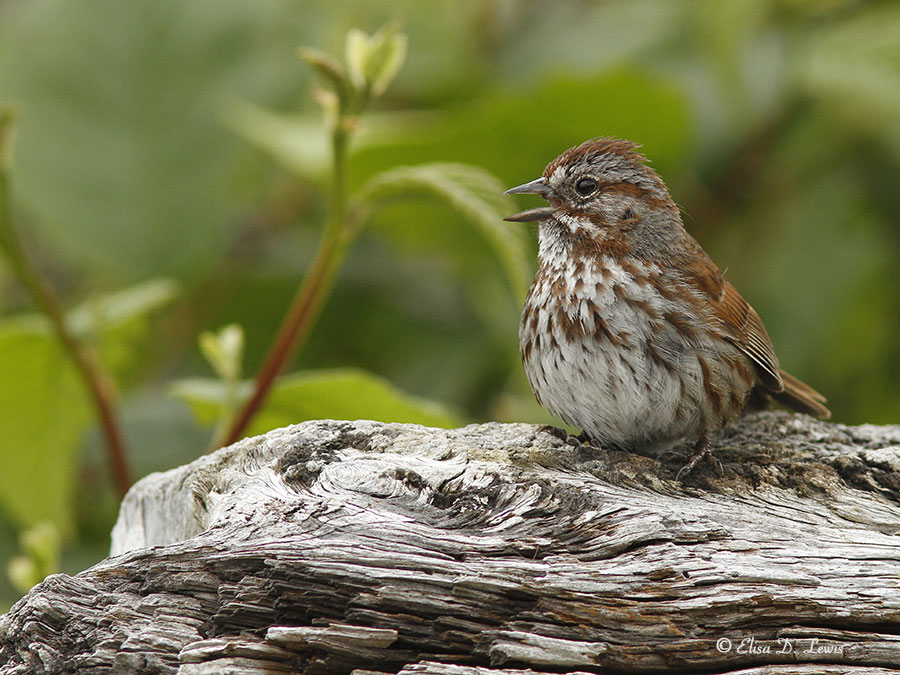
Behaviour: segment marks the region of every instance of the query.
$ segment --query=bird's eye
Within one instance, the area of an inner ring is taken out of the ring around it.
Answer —
[[[579,195],[586,197],[596,191],[598,184],[594,178],[589,177],[585,177],[578,180],[575,186],[575,189]]]

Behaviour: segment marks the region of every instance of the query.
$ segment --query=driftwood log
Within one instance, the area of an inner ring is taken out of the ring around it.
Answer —
[[[0,673],[441,673],[456,675],[535,672],[853,673],[900,672],[900,427],[845,426],[769,411],[745,418],[715,442],[716,462],[702,465],[680,483],[674,477],[690,453],[676,450],[659,459],[577,445],[553,428],[489,423],[449,431],[375,422],[308,422],[237,443],[178,469],[144,478],[126,496],[113,535],[112,557],[75,576],[55,575],[42,582],[0,619]]]

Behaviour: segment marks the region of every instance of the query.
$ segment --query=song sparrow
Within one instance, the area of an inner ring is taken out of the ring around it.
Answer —
[[[662,180],[630,141],[598,137],[566,151],[548,165],[540,178],[508,190],[506,194],[537,194],[547,199],[551,206],[523,211],[505,220],[539,223],[539,268],[526,300],[519,330],[521,353],[527,378],[539,403],[603,446],[658,452],[685,439],[696,444],[697,454],[689,466],[708,451],[709,436],[740,415],[751,398],[770,397],[792,409],[821,418],[830,417],[823,395],[781,370],[762,321],[682,225],[680,213]]]

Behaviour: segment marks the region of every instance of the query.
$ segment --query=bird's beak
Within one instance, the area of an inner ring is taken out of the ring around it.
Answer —
[[[536,194],[548,199],[557,195],[554,191],[548,184],[544,176],[532,181],[509,189],[503,194]],[[543,220],[550,218],[555,210],[553,207],[542,207],[527,210],[505,218],[504,220],[514,222],[529,222]]]
[[[514,194],[536,194],[548,199],[556,194],[548,184],[545,176],[532,181],[509,189],[503,193],[507,195]]]

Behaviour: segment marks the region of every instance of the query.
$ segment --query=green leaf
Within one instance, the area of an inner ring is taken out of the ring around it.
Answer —
[[[370,419],[386,422],[406,422],[446,428],[458,426],[461,420],[440,404],[404,393],[382,378],[357,369],[339,369],[322,371],[307,371],[280,377],[265,404],[248,429],[248,435],[264,433],[272,429],[312,419]],[[200,423],[208,425],[216,421],[225,402],[227,391],[222,381],[196,378],[177,382],[170,390],[172,394],[188,403]],[[244,397],[250,393],[250,383],[244,383],[241,390]]]
[[[341,419],[372,419],[385,422],[405,422],[446,428],[458,426],[461,420],[441,404],[403,392],[384,379],[361,370],[353,369],[336,369],[328,371],[312,371],[297,373],[280,378],[265,406],[250,428],[252,433],[262,433],[270,429],[306,419],[336,418]]]
[[[407,50],[407,39],[405,35],[398,33],[396,24],[391,24],[381,29],[371,36],[357,29],[348,30],[345,49],[345,58],[351,81],[358,91],[370,91],[373,96],[380,96],[387,88],[401,68],[405,59]]]
[[[342,64],[331,56],[314,48],[303,47],[299,51],[300,57],[312,66],[323,78],[331,83],[332,89],[315,88],[313,91],[314,99],[319,103],[323,110],[325,119],[329,127],[333,129],[338,122],[341,112],[350,96],[352,85]]]
[[[408,43],[405,35],[393,32],[388,33],[382,36],[380,31],[375,37],[381,41],[373,51],[369,59],[367,76],[369,80],[372,93],[376,97],[382,95],[396,76],[405,61]]]
[[[83,385],[42,317],[31,316],[0,320],[0,420],[0,462],[3,478],[0,482],[0,506],[14,522],[25,526],[48,519],[65,531],[71,527],[71,504],[75,459],[81,437],[90,422],[91,411]]]
[[[206,331],[200,334],[198,340],[201,351],[218,376],[224,380],[233,381],[240,377],[244,343],[244,335],[242,327],[237,324],[232,324],[223,328],[217,333]]]
[[[40,577],[34,561],[23,555],[17,555],[9,560],[7,564],[7,576],[12,584],[20,593],[24,594],[37,583],[41,581],[43,577]]]
[[[227,383],[220,379],[206,378],[185,378],[171,383],[168,390],[170,395],[187,403],[198,423],[203,426],[210,426],[222,419],[225,410],[229,404],[229,398],[232,394]],[[252,383],[248,381],[239,384],[238,395],[241,401],[246,400],[252,392]]]
[[[172,303],[180,294],[180,287],[175,281],[168,279],[155,279],[112,293],[92,297],[71,311],[67,317],[70,326],[77,336],[95,344],[106,367],[121,376],[144,356],[138,348],[149,332],[151,315]]]
[[[214,439],[224,438],[233,417],[246,396],[245,387],[240,381],[244,346],[244,332],[239,324],[232,324],[223,328],[216,334],[209,332],[201,333],[198,340],[200,350],[220,379],[223,388],[219,410],[219,417]]]
[[[530,281],[530,277],[525,229],[506,222],[502,219],[514,211],[512,201],[503,195],[504,188],[497,178],[480,168],[462,164],[448,163],[435,163],[411,167],[400,167],[378,174],[363,187],[360,193],[361,200],[374,204],[389,198],[403,197],[423,192],[442,198],[477,226],[500,260],[517,300],[524,299]]]
[[[331,158],[328,133],[321,118],[317,116],[275,113],[235,97],[222,112],[223,122],[232,130],[257,147],[265,151],[296,175],[305,178],[317,178],[327,170]]]
[[[350,29],[347,34],[345,45],[345,59],[350,79],[353,84],[358,90],[362,90],[366,85],[366,76],[367,64],[371,51],[371,45],[370,38],[362,31],[358,29]]]
[[[156,279],[141,283],[123,290],[90,299],[70,312],[68,318],[74,330],[82,334],[96,331],[101,328],[117,328],[161,309],[176,299],[180,293],[180,286],[172,279]]]
[[[236,98],[230,101],[221,113],[223,123],[236,133],[255,146],[271,155],[276,161],[299,177],[310,179],[320,178],[330,166],[331,158],[330,142],[326,127],[320,116],[277,113]],[[365,114],[365,124],[358,134],[354,135],[352,152],[408,141],[411,136],[426,139],[433,124],[434,116],[425,113],[405,112],[394,113],[374,112]]]
[[[343,67],[338,60],[319,50],[311,47],[301,47],[299,51],[300,58],[310,65],[323,77],[332,82],[336,89],[341,90],[345,85],[347,75]]]
[[[25,593],[32,587],[50,575],[59,571],[61,544],[61,534],[58,528],[51,522],[43,521],[21,532],[19,538],[22,554],[14,557],[9,562],[7,568],[7,574],[13,584],[20,592]]]

